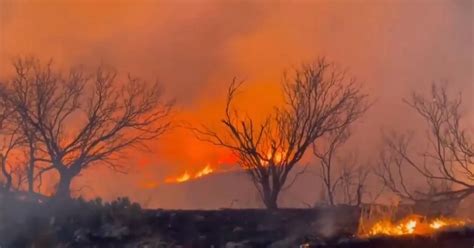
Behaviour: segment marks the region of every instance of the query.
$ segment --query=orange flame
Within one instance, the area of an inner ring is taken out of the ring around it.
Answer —
[[[186,171],[185,170],[184,174],[177,178],[176,177],[176,182],[184,182],[189,180],[190,178],[190,176],[188,172]]]
[[[441,217],[429,220],[425,217],[417,215],[411,215],[395,223],[389,220],[381,220],[376,222],[370,227],[366,233],[360,236],[378,236],[382,235],[389,236],[395,236],[415,234],[424,235],[430,234],[440,229],[444,228],[453,227],[457,227],[466,225],[467,221],[458,219],[452,218]]]
[[[279,164],[283,159],[283,158],[285,155],[285,153],[280,151],[276,151],[272,159],[272,152],[270,151],[268,151],[265,159],[261,159],[261,163],[265,166],[266,165],[268,165],[269,161],[273,159],[273,161],[275,164]]]
[[[198,178],[209,174],[213,172],[214,171],[210,166],[208,163],[203,169],[195,174],[194,178]]]
[[[214,171],[210,165],[208,163],[204,168],[194,174],[194,176],[192,176],[186,171],[180,176],[179,176],[175,178],[169,178],[165,180],[165,182],[170,183],[180,183],[188,181],[191,179],[196,179],[205,176],[214,172]]]

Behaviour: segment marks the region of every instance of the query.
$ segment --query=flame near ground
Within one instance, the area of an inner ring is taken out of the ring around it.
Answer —
[[[359,237],[382,236],[390,236],[413,235],[413,234],[420,235],[429,235],[443,229],[459,227],[472,223],[470,220],[447,217],[443,217],[429,218],[425,216],[417,215],[410,215],[398,221],[393,221],[388,219],[384,219],[377,221],[371,225],[365,226],[361,225],[359,229]]]
[[[210,164],[211,163],[207,163],[206,166],[193,174],[186,170],[181,175],[174,177],[169,177],[165,179],[165,183],[181,183],[186,182],[193,179],[198,179],[216,172],[216,169],[213,168]],[[261,164],[264,166],[268,165],[270,161],[278,165],[282,161],[285,154],[285,153],[278,151],[273,154],[269,151],[264,159],[261,159]]]
[[[207,164],[204,168],[196,172],[193,176],[187,171],[186,171],[181,175],[177,177],[170,177],[165,180],[166,183],[180,183],[188,181],[191,179],[196,179],[205,176],[214,172],[214,169],[209,165],[211,164]]]

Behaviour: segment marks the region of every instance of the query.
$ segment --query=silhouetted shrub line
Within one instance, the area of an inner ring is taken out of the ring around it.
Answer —
[[[434,248],[447,243],[462,245],[474,241],[474,230],[467,228],[459,232],[445,233],[434,238],[418,237],[398,239],[377,238],[366,240],[354,238],[354,234],[357,230],[360,213],[359,207],[344,205],[306,209],[282,209],[269,211],[264,209],[179,210],[142,209],[140,205],[132,202],[127,198],[118,198],[111,202],[104,202],[99,198],[87,201],[82,198],[62,201],[54,200],[40,202],[11,196],[0,195],[0,248],[41,247],[204,247],[297,247],[301,244],[306,244],[311,247],[417,247],[412,245],[428,244]]]

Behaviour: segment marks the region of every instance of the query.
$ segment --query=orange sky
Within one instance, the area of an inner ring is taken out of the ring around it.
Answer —
[[[408,127],[413,116],[406,114],[400,99],[413,88],[422,89],[434,81],[448,80],[455,90],[463,90],[468,96],[473,94],[472,1],[429,1],[425,0],[405,1],[342,0],[338,1],[193,1],[189,0],[169,1],[111,1],[91,1],[28,0],[22,1],[0,0],[0,70],[2,76],[7,74],[9,61],[18,55],[34,55],[44,59],[53,58],[60,67],[78,64],[93,66],[103,63],[115,66],[121,72],[137,75],[151,81],[157,78],[164,85],[168,97],[177,99],[175,120],[214,125],[222,114],[226,87],[234,75],[247,80],[243,93],[238,97],[242,108],[254,115],[262,115],[280,101],[279,84],[283,71],[320,56],[325,56],[346,68],[363,83],[377,103],[358,126],[359,131],[351,143],[364,142],[365,146],[358,148],[369,157],[380,137],[380,128]],[[167,177],[181,175],[184,171],[197,172],[208,164],[219,168],[219,162],[229,161],[229,152],[198,141],[185,129],[176,128],[152,144],[152,153],[135,152],[129,155],[131,167],[128,175],[118,175],[106,170],[85,171],[76,184],[90,184],[88,194],[112,197],[123,194],[134,195],[148,185],[161,185]]]

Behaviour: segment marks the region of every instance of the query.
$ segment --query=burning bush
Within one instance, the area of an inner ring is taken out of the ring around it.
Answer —
[[[412,213],[399,216],[402,213],[411,211],[411,209],[402,209],[406,206],[390,206],[373,205],[363,208],[359,224],[358,237],[383,236],[396,236],[416,234],[417,235],[427,235],[432,234],[442,229],[464,226],[471,223],[470,219],[465,219],[456,217],[436,216],[431,216],[424,214],[420,214]]]
[[[435,232],[440,229],[452,227],[457,227],[466,225],[467,221],[461,219],[442,217],[431,219],[425,216],[417,215],[410,215],[397,222],[394,222],[390,220],[381,220],[372,225],[369,229],[367,233],[363,233],[362,236],[373,236],[382,235],[395,236],[413,234],[418,234],[422,235],[431,234]]]

